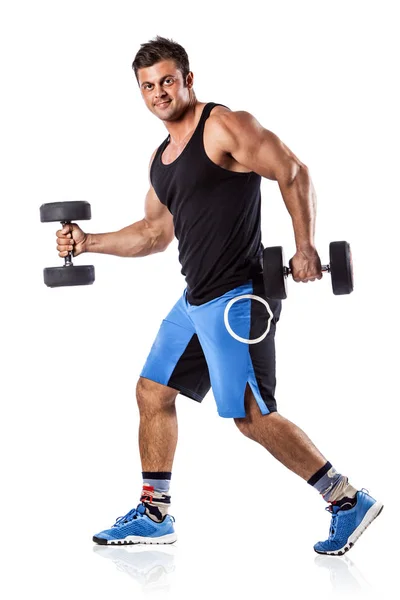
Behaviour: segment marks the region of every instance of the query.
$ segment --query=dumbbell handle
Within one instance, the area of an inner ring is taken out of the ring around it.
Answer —
[[[327,272],[329,273],[331,269],[329,264],[327,265],[322,265],[321,267],[321,271],[323,272]],[[291,274],[292,274],[292,270],[288,267],[285,266],[283,267],[284,271],[284,275],[287,276]]]
[[[72,259],[72,251],[69,251],[67,256],[63,258],[65,262],[64,266],[67,267],[73,266]],[[61,221],[62,228],[64,225],[69,224],[72,222],[70,221]]]

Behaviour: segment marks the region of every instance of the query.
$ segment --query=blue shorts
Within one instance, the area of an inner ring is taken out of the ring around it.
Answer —
[[[277,411],[275,396],[275,329],[281,310],[281,301],[266,298],[262,276],[254,278],[219,297],[199,306],[188,304],[186,290],[162,323],[140,376],[178,390],[182,395],[201,402],[212,386],[218,412],[221,417],[240,418],[246,415],[244,403],[245,388],[248,382],[263,415]],[[235,298],[247,294],[255,295],[265,300],[270,310],[260,301],[248,298],[238,300],[232,304],[226,317],[227,304]],[[258,343],[246,343],[246,340],[256,340],[261,338],[269,326],[268,334]]]

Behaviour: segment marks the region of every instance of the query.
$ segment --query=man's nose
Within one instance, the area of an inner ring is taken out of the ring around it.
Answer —
[[[161,97],[166,93],[162,86],[156,84],[155,89],[155,94],[156,98]]]

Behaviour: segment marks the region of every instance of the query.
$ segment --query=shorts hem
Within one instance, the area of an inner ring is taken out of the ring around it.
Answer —
[[[245,414],[238,415],[230,414],[223,414],[218,412],[218,415],[222,418],[243,418],[247,415]]]
[[[238,414],[230,414],[226,413],[222,414],[223,413],[218,412],[218,415],[223,418],[245,418],[246,416],[245,412],[244,414],[236,415]],[[269,413],[261,414],[261,416],[267,416],[272,413],[275,412],[277,412],[277,409],[273,409],[269,410],[268,408],[269,412],[267,412]]]
[[[174,384],[174,383],[170,381],[168,385],[173,388],[179,390],[179,394],[180,393],[185,396],[200,403],[203,399],[203,397],[188,389],[183,386],[178,384]]]
[[[176,390],[183,395],[189,398],[198,402],[200,402],[204,399],[200,395],[178,384],[174,384],[174,382],[170,381],[166,382],[151,376],[147,375],[143,373],[140,374],[140,377],[147,379],[154,382]]]

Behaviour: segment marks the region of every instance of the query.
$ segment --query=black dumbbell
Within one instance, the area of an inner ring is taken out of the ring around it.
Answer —
[[[64,258],[65,264],[61,267],[45,268],[43,272],[44,274],[44,283],[49,287],[73,286],[78,285],[88,285],[93,283],[95,279],[95,275],[94,266],[88,265],[78,266],[74,266],[72,262],[72,251]],[[91,208],[89,203],[85,201],[68,201],[66,202],[56,202],[43,204],[40,208],[40,218],[41,222],[55,222],[60,221],[62,226],[77,220],[91,220]]]
[[[330,255],[330,263],[327,265],[322,265],[322,272],[330,272],[333,292],[336,295],[350,294],[354,289],[352,257],[349,243],[344,241],[336,241],[330,243],[329,249]],[[287,295],[287,276],[292,273],[291,269],[285,266],[285,261],[282,247],[269,247],[264,249],[263,256],[263,272],[265,289],[267,297],[278,299],[286,299]]]

